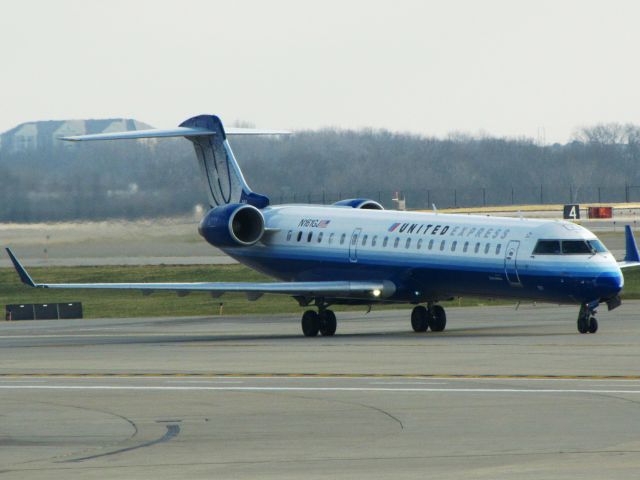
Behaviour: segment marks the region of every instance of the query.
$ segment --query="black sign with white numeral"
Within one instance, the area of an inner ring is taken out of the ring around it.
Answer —
[[[580,209],[578,204],[570,204],[568,205],[564,205],[564,209],[563,216],[564,219],[575,220],[580,219]]]

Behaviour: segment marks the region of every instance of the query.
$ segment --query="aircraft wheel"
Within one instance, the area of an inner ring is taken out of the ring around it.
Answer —
[[[427,309],[423,306],[417,306],[413,308],[411,315],[411,324],[414,332],[426,332],[429,326],[429,314]]]
[[[313,337],[317,336],[320,328],[320,319],[318,314],[313,310],[308,310],[304,312],[301,321],[302,330],[305,337]]]
[[[591,317],[590,320],[588,330],[589,333],[596,333],[598,329],[598,323],[595,317]]]
[[[589,317],[585,315],[581,315],[578,319],[577,324],[577,326],[579,333],[584,334],[588,332],[590,326]]]
[[[337,327],[337,322],[335,314],[332,310],[325,310],[320,313],[319,320],[320,327],[319,330],[322,336],[332,336],[335,334]]]
[[[434,305],[432,308],[432,317],[429,322],[429,326],[433,332],[441,332],[445,330],[446,326],[446,315],[445,311],[443,307],[439,305]]]

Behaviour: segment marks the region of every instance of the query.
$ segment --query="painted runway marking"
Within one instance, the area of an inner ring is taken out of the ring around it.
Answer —
[[[283,379],[309,380],[330,379],[334,380],[347,379],[392,380],[440,380],[475,381],[486,380],[493,381],[497,380],[518,381],[573,381],[596,382],[640,382],[640,375],[549,375],[527,374],[386,374],[302,373],[256,373],[170,372],[131,373],[123,372],[89,373],[47,373],[43,372],[25,373],[0,373],[0,381],[18,378],[26,379],[31,378],[56,378],[75,379],[98,378],[133,379],[146,378],[153,379],[182,378],[205,379],[253,379],[257,380],[272,379]]]
[[[246,382],[238,380],[217,380],[211,379],[213,380],[166,380],[165,383],[170,384],[174,384],[172,383],[179,384],[242,384]]]
[[[370,382],[371,385],[446,385],[449,383],[445,382],[406,382],[408,381],[403,382],[399,381],[400,382]]]
[[[165,386],[86,385],[0,385],[0,389],[5,390],[107,390],[152,391],[235,391],[239,392],[248,391],[269,391],[273,392],[282,391],[343,392],[365,392],[442,393],[506,393],[529,394],[570,394],[574,393],[587,394],[640,394],[640,390],[615,390],[593,389],[535,389],[513,388],[405,388],[357,387],[284,387],[276,386],[272,387],[266,386],[262,387],[254,386]]]

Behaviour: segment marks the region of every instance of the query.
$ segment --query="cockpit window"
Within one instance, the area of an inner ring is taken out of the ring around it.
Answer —
[[[534,250],[533,255],[545,255],[554,254],[556,255],[561,253],[560,242],[559,240],[539,240]]]
[[[562,254],[593,254],[591,247],[583,240],[562,240]]]
[[[534,255],[567,255],[584,254],[605,253],[607,251],[603,244],[598,240],[539,240],[533,252]]]
[[[592,250],[598,253],[606,253],[607,251],[606,247],[599,240],[593,239],[595,240],[587,240],[587,244],[592,248]]]

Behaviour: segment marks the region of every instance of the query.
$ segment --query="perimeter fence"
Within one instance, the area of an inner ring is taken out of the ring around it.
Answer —
[[[321,191],[302,193],[278,193],[269,195],[274,204],[292,203],[329,204],[348,198],[368,198],[377,201],[387,208],[393,208],[392,200],[397,192],[405,200],[407,209],[430,209],[435,204],[437,208],[479,207],[486,206],[525,205],[531,204],[618,203],[640,202],[640,185],[602,186],[572,186],[564,187],[538,185],[526,187],[508,187],[501,189],[477,187],[467,188],[433,188],[402,190],[362,190],[331,192]]]

